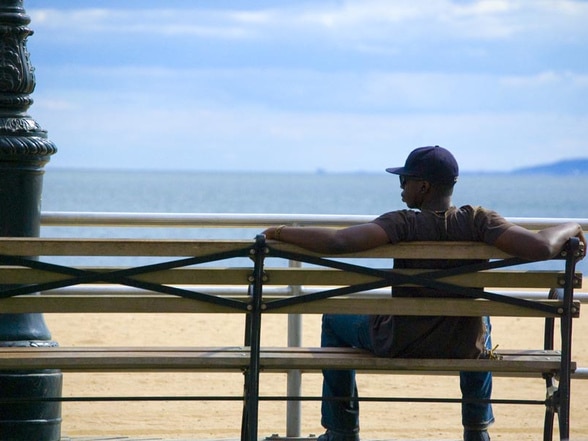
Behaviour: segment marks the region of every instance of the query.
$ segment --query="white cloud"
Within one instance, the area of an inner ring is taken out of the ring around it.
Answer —
[[[571,72],[564,72],[546,71],[535,74],[523,76],[506,76],[501,79],[501,83],[507,86],[531,88],[541,88],[559,85],[568,88],[575,88],[579,90],[588,88],[588,75]]]
[[[34,109],[40,109],[52,111],[63,111],[79,109],[78,105],[79,104],[72,100],[47,98],[42,100],[38,103],[35,103]]]
[[[54,166],[184,169],[199,170],[277,170],[310,171],[323,167],[330,171],[381,170],[382,162],[399,160],[411,149],[420,145],[440,144],[451,148],[459,158],[463,170],[506,170],[533,163],[551,162],[559,159],[586,155],[588,116],[574,116],[552,113],[499,112],[455,113],[436,112],[408,114],[381,113],[371,114],[324,112],[300,112],[253,107],[207,108],[196,102],[145,103],[141,106],[122,100],[120,106],[110,107],[107,99],[86,96],[84,109],[51,110],[40,107],[32,114],[60,150],[51,161]]]
[[[83,9],[70,10],[46,9],[34,9],[29,12],[35,29],[47,29],[64,37],[77,38],[81,35],[96,34],[136,34],[188,36],[201,36],[210,38],[231,39],[250,38],[255,35],[255,25],[267,20],[267,14],[253,14],[226,12],[205,12],[194,9],[171,9],[167,10],[153,9],[140,10],[110,9]]]
[[[426,5],[409,0],[349,0],[341,3],[315,1],[303,2],[293,7],[250,10],[228,9],[201,9],[191,6],[174,9],[124,9],[124,5],[116,9],[80,8],[76,9],[34,8],[29,10],[35,27],[49,27],[55,31],[88,33],[93,32],[139,33],[187,35],[202,35],[219,38],[240,38],[256,36],[291,39],[305,38],[305,32],[318,33],[351,41],[359,41],[383,38],[389,41],[440,36],[457,38],[505,39],[524,32],[539,36],[544,31],[586,35],[585,24],[588,19],[588,3],[574,0],[481,0],[464,3],[456,3],[450,0],[429,0]]]
[[[360,72],[326,72],[309,69],[261,68],[201,68],[173,69],[165,67],[90,67],[70,65],[60,68],[45,69],[37,87],[35,98],[37,106],[46,106],[55,101],[74,96],[76,107],[84,107],[84,100],[95,99],[105,103],[123,102],[136,105],[138,113],[153,105],[166,107],[167,102],[181,113],[194,102],[207,109],[240,108],[257,108],[283,112],[292,112],[368,114],[440,113],[451,114],[526,111],[540,113],[551,112],[588,114],[585,97],[588,93],[588,76],[571,72],[547,71],[525,75],[419,72],[393,72],[378,70],[367,70]],[[84,83],[75,82],[83,77]],[[100,89],[98,95],[93,89]]]

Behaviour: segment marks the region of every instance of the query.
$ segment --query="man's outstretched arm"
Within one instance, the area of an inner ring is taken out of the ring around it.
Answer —
[[[520,226],[513,226],[500,235],[494,244],[498,248],[512,255],[529,260],[543,260],[551,258],[557,255],[571,237],[578,237],[584,245],[582,258],[586,252],[585,245],[586,243],[582,229],[579,224],[572,222],[568,222],[535,232],[530,231]]]
[[[342,229],[314,227],[270,227],[263,232],[268,240],[279,240],[284,242],[293,244],[314,252],[339,254],[344,253],[362,251],[374,248],[389,243],[389,238],[383,229],[378,225],[371,223],[366,223]]]

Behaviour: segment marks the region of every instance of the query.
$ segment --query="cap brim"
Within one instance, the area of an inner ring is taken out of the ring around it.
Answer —
[[[386,172],[399,175],[406,175],[404,167],[394,167],[392,168],[386,168]]]

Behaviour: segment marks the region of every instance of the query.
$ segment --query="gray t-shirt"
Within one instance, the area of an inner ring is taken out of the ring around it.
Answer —
[[[477,317],[413,316],[394,316],[376,315],[371,317],[371,333],[375,354],[385,357],[423,358],[477,358],[484,352],[484,332],[482,319]],[[444,212],[401,210],[387,213],[372,221],[385,230],[391,243],[406,241],[479,241],[492,245],[501,234],[513,225],[496,212],[479,207],[473,207],[468,205],[459,208],[453,207]],[[473,263],[470,261],[430,259],[395,259],[393,268],[449,268]],[[460,297],[453,293],[425,288],[395,287],[391,294],[396,297]]]

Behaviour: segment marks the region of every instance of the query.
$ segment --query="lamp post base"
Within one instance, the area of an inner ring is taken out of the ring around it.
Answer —
[[[4,441],[59,441],[61,437],[61,401],[33,401],[42,398],[61,397],[62,385],[62,373],[57,370],[43,370],[41,371],[13,372],[0,372],[0,389],[2,393],[2,400],[7,401],[0,403],[0,439]],[[23,402],[7,402],[11,399]]]

